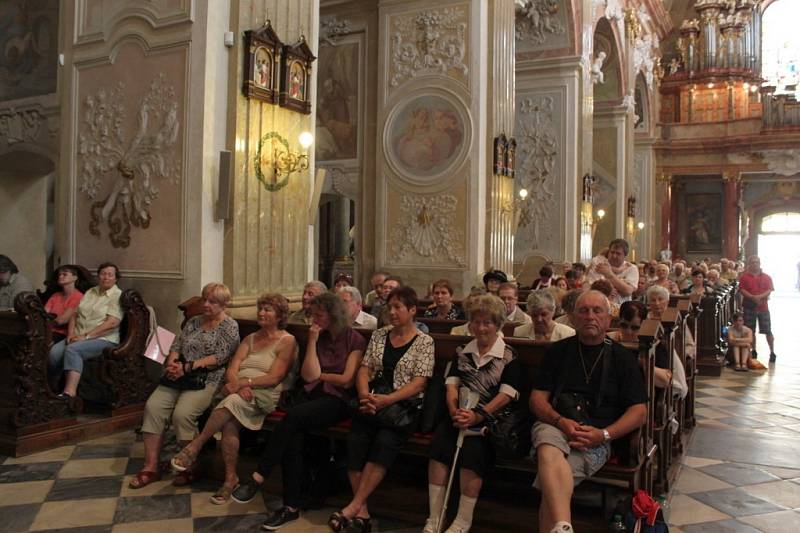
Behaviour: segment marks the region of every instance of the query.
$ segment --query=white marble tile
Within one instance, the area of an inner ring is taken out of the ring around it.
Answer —
[[[717,510],[694,499],[690,496],[681,494],[675,494],[671,500],[669,508],[668,519],[669,523],[679,526],[728,519],[730,516]]]

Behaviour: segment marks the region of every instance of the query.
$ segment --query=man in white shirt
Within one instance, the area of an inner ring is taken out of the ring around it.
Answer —
[[[623,239],[615,239],[610,242],[606,257],[598,256],[593,259],[586,279],[589,285],[599,279],[606,279],[613,285],[615,294],[611,300],[618,305],[631,299],[632,293],[636,290],[639,280],[639,272],[637,266],[626,261],[625,259],[629,251],[629,244]]]
[[[507,323],[528,324],[532,323],[531,317],[518,307],[518,291],[515,283],[507,282],[500,285],[498,293],[500,298],[505,304],[507,313],[506,320]]]
[[[345,286],[338,289],[337,293],[344,303],[349,315],[352,327],[372,330],[377,329],[377,319],[371,315],[362,311],[362,298],[360,292],[356,287],[350,286]]]

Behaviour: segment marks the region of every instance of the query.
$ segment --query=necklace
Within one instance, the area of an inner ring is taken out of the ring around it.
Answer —
[[[583,372],[585,377],[585,383],[588,385],[595,370],[598,364],[602,359],[604,355],[605,347],[605,342],[603,345],[597,358],[589,371],[587,370],[582,350],[582,344],[579,340],[578,348],[579,354],[581,360]]]

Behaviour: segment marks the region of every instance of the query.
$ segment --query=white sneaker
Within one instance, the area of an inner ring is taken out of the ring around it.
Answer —
[[[555,524],[554,528],[549,533],[575,533],[570,523],[562,521]]]
[[[437,533],[438,525],[438,521],[432,518],[428,518],[422,531],[424,533]]]

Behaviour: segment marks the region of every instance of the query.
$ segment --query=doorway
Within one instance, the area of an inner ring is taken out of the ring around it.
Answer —
[[[785,292],[796,292],[800,287],[800,213],[786,212],[769,215],[763,218],[758,238],[758,254],[761,260],[763,270],[771,276],[776,293]]]

